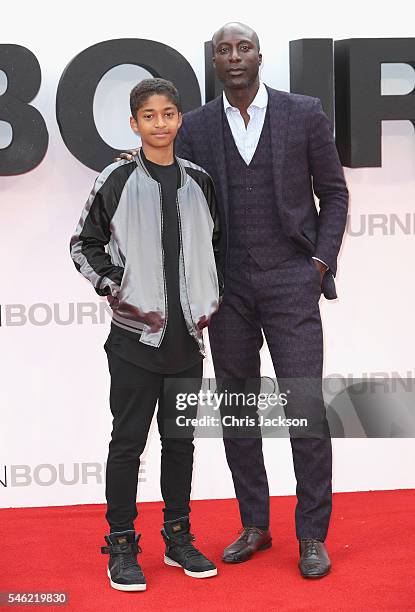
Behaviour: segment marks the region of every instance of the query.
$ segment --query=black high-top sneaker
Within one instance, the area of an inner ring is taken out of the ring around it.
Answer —
[[[196,578],[205,578],[217,575],[217,569],[215,565],[203,555],[200,551],[196,549],[192,543],[196,539],[190,532],[189,518],[187,516],[171,521],[164,522],[164,527],[161,531],[166,547],[164,561],[168,566],[182,567],[186,575]]]
[[[137,561],[137,554],[142,551],[138,543],[141,534],[137,534],[132,530],[122,532],[115,532],[105,537],[108,546],[101,546],[101,553],[110,555],[108,563],[107,574],[110,580],[111,587],[121,591],[142,591],[146,590],[146,583],[145,578],[140,566]]]

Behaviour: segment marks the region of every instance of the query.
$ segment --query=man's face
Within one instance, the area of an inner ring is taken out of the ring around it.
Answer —
[[[223,84],[225,88],[234,89],[241,89],[246,88],[255,82],[258,77],[259,67],[262,61],[262,56],[259,52],[257,46],[256,41],[251,30],[232,27],[223,29],[215,37],[213,41],[214,49],[214,53],[213,60],[218,78]]]
[[[141,136],[142,143],[157,148],[168,147],[174,140],[178,130],[182,122],[182,117],[175,104],[165,95],[154,94],[148,98],[138,110],[136,114],[136,118],[131,117],[130,122],[132,129]]]

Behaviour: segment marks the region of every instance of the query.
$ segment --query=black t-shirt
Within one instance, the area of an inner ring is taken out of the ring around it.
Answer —
[[[176,199],[180,176],[178,167],[176,163],[166,166],[156,164],[146,159],[142,151],[143,160],[152,178],[160,183],[162,194],[163,228],[162,242],[164,251],[164,261],[167,296],[167,306],[168,314],[166,330],[160,347],[154,347],[144,344],[139,341],[140,336],[111,324],[111,330],[104,347],[114,352],[120,357],[147,370],[168,374],[179,372],[188,369],[203,359],[196,341],[189,333],[184,318],[180,302],[179,279],[179,261],[180,249],[179,230]]]

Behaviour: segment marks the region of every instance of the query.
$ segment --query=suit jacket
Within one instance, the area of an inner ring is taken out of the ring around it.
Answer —
[[[323,110],[319,99],[275,90],[267,86],[271,136],[271,156],[275,193],[275,203],[278,208],[283,230],[299,249],[324,261],[329,267],[323,279],[322,290],[326,298],[333,299],[337,297],[334,279],[337,269],[337,258],[346,224],[348,204],[348,191],[329,121]],[[176,155],[188,159],[201,166],[211,175],[216,188],[220,212],[227,230],[221,234],[226,241],[229,233],[229,212],[227,170],[223,131],[224,110],[222,95],[207,104],[185,114],[175,142]],[[316,208],[314,193],[319,200],[319,213]],[[227,244],[223,244],[220,251],[225,252]]]

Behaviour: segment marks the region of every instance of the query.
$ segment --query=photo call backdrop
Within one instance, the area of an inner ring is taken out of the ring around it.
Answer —
[[[173,80],[183,96],[184,111],[194,108],[219,94],[210,63],[210,35],[224,23],[235,20],[250,24],[259,34],[263,56],[261,79],[273,88],[319,96],[333,124],[350,194],[350,211],[337,274],[338,300],[321,302],[325,348],[324,376],[345,378],[415,377],[414,329],[415,161],[415,47],[412,3],[398,1],[384,8],[352,0],[335,6],[322,0],[283,5],[242,1],[230,10],[217,0],[205,7],[186,0],[149,8],[139,4],[90,1],[71,4],[70,11],[51,3],[6,3],[2,6],[0,48],[0,198],[2,278],[0,284],[0,507],[42,506],[104,502],[105,463],[111,427],[108,368],[103,346],[109,330],[110,316],[107,304],[75,270],[69,255],[69,240],[98,171],[111,161],[117,152],[138,145],[129,125],[129,91],[141,79],[155,74]],[[414,488],[415,445],[412,438],[334,438],[334,491]],[[221,439],[198,439],[196,443],[193,499],[234,497]],[[289,439],[264,439],[264,451],[272,496],[296,493]],[[142,501],[159,500],[159,437],[153,424],[140,472],[139,496]],[[266,345],[261,352],[263,376],[275,375]],[[205,376],[215,376],[210,355],[205,361]]]

